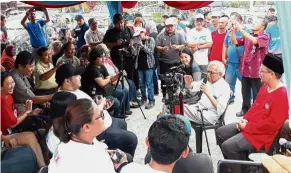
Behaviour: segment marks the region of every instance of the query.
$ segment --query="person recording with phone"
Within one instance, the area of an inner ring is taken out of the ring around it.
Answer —
[[[46,8],[35,7],[31,7],[26,13],[26,14],[21,21],[21,25],[23,26],[26,31],[27,29],[28,34],[30,38],[30,42],[32,47],[32,54],[36,63],[37,59],[38,55],[37,56],[37,51],[39,47],[47,47],[48,45],[48,41],[46,36],[44,32],[44,28],[43,28],[50,20],[48,13]],[[45,14],[46,18],[45,20],[39,19],[41,20],[36,20],[36,16],[35,13],[38,9],[38,11],[43,11]],[[26,21],[28,18],[30,22],[26,23]]]
[[[148,99],[149,101],[145,107],[146,109],[150,109],[154,107],[155,103],[154,95],[154,91],[153,76],[155,64],[155,59],[154,55],[155,43],[154,39],[152,37],[148,37],[144,34],[146,34],[146,29],[142,27],[137,27],[135,28],[134,39],[137,41],[134,45],[134,49],[133,53],[136,57],[135,60],[135,64],[134,68],[138,70],[139,81],[142,97],[142,104],[146,104],[147,100]],[[148,93],[148,97],[147,97],[146,93]]]
[[[223,77],[225,73],[225,68],[222,62],[218,61],[211,61],[208,66],[207,71],[207,79],[208,80],[204,79],[202,84],[199,82],[193,82],[193,79],[191,75],[185,75],[184,80],[187,88],[192,92],[196,92],[200,90],[202,92],[200,100],[194,104],[184,104],[184,116],[189,117],[190,121],[194,122],[198,124],[202,124],[202,116],[203,116],[205,126],[206,125],[215,124],[226,109],[228,101],[230,97],[231,92],[229,86]],[[201,116],[200,109],[206,109]]]
[[[127,73],[129,79],[133,80],[133,70],[134,62],[132,54],[133,45],[132,36],[133,38],[133,33],[132,29],[124,25],[124,20],[122,15],[120,14],[115,14],[113,17],[114,28],[109,29],[105,34],[103,39],[103,43],[111,50],[110,53],[112,60],[112,61],[116,66],[118,69],[122,70],[124,69]],[[125,58],[124,59],[123,64],[123,69],[121,69],[121,57]]]

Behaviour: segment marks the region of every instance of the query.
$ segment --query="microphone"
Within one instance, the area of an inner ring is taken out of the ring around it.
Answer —
[[[171,66],[170,71],[173,71],[179,69],[183,69],[188,68],[191,66],[187,64],[180,64],[182,65],[172,67]]]
[[[285,149],[291,150],[291,142],[286,140],[287,139],[281,138],[279,139],[279,143],[282,148],[282,150],[287,150]]]

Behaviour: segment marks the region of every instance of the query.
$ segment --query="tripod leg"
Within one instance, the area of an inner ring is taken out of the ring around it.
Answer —
[[[142,109],[140,104],[137,99],[137,97],[135,97],[135,101],[136,100],[139,107],[143,115],[144,119],[146,119],[146,117]],[[130,85],[129,80],[126,76],[124,76],[128,84]]]
[[[209,145],[207,133],[204,127],[205,126],[204,122],[203,111],[200,111],[201,115],[202,123],[202,130],[204,131],[207,145],[208,152],[211,157],[211,155],[210,149]]]

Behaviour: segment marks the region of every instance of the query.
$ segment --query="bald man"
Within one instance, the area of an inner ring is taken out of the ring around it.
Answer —
[[[224,39],[227,32],[227,29],[226,29],[228,22],[228,18],[226,17],[220,17],[218,21],[218,29],[214,31],[211,33],[212,37],[213,43],[212,47],[210,51],[209,61],[212,61],[217,60],[221,62],[222,62],[222,54]]]

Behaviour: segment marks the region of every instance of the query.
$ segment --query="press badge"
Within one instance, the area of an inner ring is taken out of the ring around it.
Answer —
[[[269,105],[267,102],[265,105],[265,109],[267,109],[268,110],[270,106]]]

